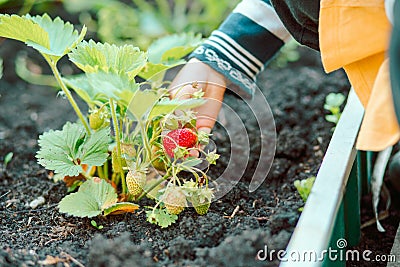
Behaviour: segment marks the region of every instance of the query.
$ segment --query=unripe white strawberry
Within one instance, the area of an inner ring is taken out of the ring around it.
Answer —
[[[126,182],[129,193],[133,195],[134,196],[141,194],[146,183],[146,173],[141,171],[136,170],[132,170],[127,173],[126,180]]]
[[[168,213],[176,215],[180,214],[185,208],[187,205],[187,203],[185,195],[182,190],[178,187],[171,187],[173,188],[168,188],[164,194],[163,201],[168,212]]]

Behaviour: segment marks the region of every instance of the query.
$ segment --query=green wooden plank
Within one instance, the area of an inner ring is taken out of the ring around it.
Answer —
[[[353,165],[346,188],[346,192],[344,198],[344,215],[346,235],[345,236],[349,246],[354,246],[358,244],[360,239],[361,232],[360,227],[361,227],[360,210],[360,197],[361,199],[359,188],[359,181],[357,173],[357,167]]]
[[[346,265],[345,258],[345,253],[347,245],[342,247],[342,242],[347,242],[347,240],[345,241],[346,230],[345,217],[345,206],[343,201],[338,211],[328,248],[328,252],[325,257],[322,266],[325,267],[343,267]]]
[[[362,195],[366,195],[369,194],[370,190],[370,177],[369,166],[367,158],[367,152],[365,151],[358,151],[357,154],[357,164],[359,179],[361,183],[360,182],[360,187],[359,189],[361,193],[362,191]]]

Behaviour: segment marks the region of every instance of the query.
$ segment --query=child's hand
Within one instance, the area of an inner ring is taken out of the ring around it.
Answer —
[[[193,93],[199,89],[194,88],[192,85],[198,83],[198,88],[203,88],[204,96],[207,100],[205,104],[195,109],[197,113],[197,124],[196,126],[199,131],[210,133],[214,125],[222,104],[226,84],[224,76],[214,70],[206,64],[196,59],[191,59],[182,69],[171,83],[170,90],[172,98],[182,99],[186,99],[191,97]]]

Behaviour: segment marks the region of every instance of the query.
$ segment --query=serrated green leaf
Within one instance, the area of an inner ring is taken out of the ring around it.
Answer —
[[[145,65],[147,60],[147,55],[137,47],[130,45],[118,46],[105,43],[95,43],[92,39],[88,42],[84,41],[72,51],[69,55],[70,60],[76,64],[79,68],[88,73],[92,73],[101,70],[105,72],[113,71],[114,72],[127,74],[130,79],[133,79]]]
[[[72,78],[64,79],[67,85],[77,93],[83,100],[89,104],[96,104],[100,105],[108,102],[111,97],[119,103],[127,107],[135,92],[138,90],[139,86],[134,80],[130,80],[126,74],[119,74],[110,72],[108,73],[101,71],[94,73],[87,73],[86,75]]]
[[[173,112],[176,110],[181,110],[190,109],[203,105],[206,101],[203,99],[187,99],[181,100],[177,99],[173,99],[171,100],[167,99],[157,103],[153,108],[150,113],[149,118],[150,119],[163,114],[168,114]]]
[[[25,16],[40,25],[48,34],[49,40],[49,47],[43,47],[50,50],[44,54],[52,55],[57,57],[61,57],[67,54],[81,42],[86,34],[87,29],[84,25],[79,35],[78,32],[70,22],[64,22],[61,18],[57,17],[53,20],[46,14],[39,16],[30,16],[29,14]],[[38,45],[42,45],[39,42]]]
[[[84,144],[82,145],[80,150],[81,160],[84,164],[91,166],[100,166],[107,160],[108,156],[108,145],[110,138],[110,128],[106,127],[93,133],[86,139]]]
[[[178,218],[178,216],[169,214],[165,209],[155,209],[157,210],[152,210],[146,211],[147,221],[153,224],[155,224],[161,227],[161,228],[165,228],[173,224]]]
[[[11,39],[17,40],[25,43],[29,40],[30,41],[41,45],[49,49],[50,47],[50,42],[48,34],[42,27],[30,19],[25,16],[12,15],[4,14],[0,14],[0,36]]]
[[[180,34],[175,34],[163,37],[157,40],[151,44],[148,50],[149,58],[149,62],[157,64],[158,63],[172,63],[175,61],[180,59],[192,51],[201,44],[202,39],[200,34],[195,35],[194,33],[182,33]]]
[[[187,46],[188,47],[182,46],[174,47],[168,50],[162,55],[161,62],[173,63],[177,61],[187,55],[193,51],[195,47],[198,46],[199,42],[196,46]]]
[[[58,17],[53,20],[46,14],[39,16],[32,16],[28,14],[24,16],[12,15],[6,15],[2,14],[0,17],[0,36],[21,41],[34,48],[40,52],[43,56],[48,57],[56,61],[66,54],[80,42],[82,41],[87,30],[88,29],[84,26],[80,34],[76,31],[71,23],[65,22]]]
[[[98,178],[94,178],[85,182],[81,185],[78,191],[67,196],[62,199],[58,206],[60,211],[61,212],[65,213],[79,217],[93,217],[101,214],[104,209],[111,206],[117,202],[117,194],[111,184],[107,183],[105,180]]]
[[[104,103],[108,101],[108,100],[104,95],[97,92],[90,84],[86,76],[84,75],[76,75],[70,78],[63,78],[63,80],[67,86],[75,91],[82,99],[83,100],[90,105],[92,104],[96,104],[97,102],[98,106],[100,106]]]
[[[133,203],[125,202],[119,202],[121,203],[116,203],[104,209],[103,215],[105,216],[110,215],[115,215],[122,214],[130,212],[130,213],[135,212],[138,208],[139,210],[139,205]]]
[[[81,185],[78,192],[84,193],[85,194],[92,195],[98,205],[98,207],[102,210],[114,204],[117,200],[117,196],[118,196],[111,184],[107,183],[105,180],[98,178],[94,178],[91,180],[89,180]]]
[[[128,115],[132,114],[134,118],[131,119],[141,120],[144,115],[151,110],[160,97],[156,92],[148,90],[142,91],[138,90],[133,97],[130,102],[128,108],[129,112]]]
[[[83,126],[67,122],[61,131],[50,131],[45,133],[39,137],[39,143],[40,149],[37,153],[36,158],[38,159],[38,163],[50,170],[54,170],[56,174],[59,174],[65,176],[76,176],[83,171],[81,164],[87,164],[91,166],[100,166],[107,160],[108,154],[108,148],[110,129],[107,127],[88,136]]]
[[[156,63],[147,62],[147,63],[137,76],[139,76],[144,79],[147,80],[153,80],[153,77],[158,76],[162,76],[163,73],[168,69],[174,66],[173,64],[172,66],[159,63],[156,64]]]
[[[78,192],[70,194],[64,197],[60,202],[58,206],[60,212],[79,217],[94,217],[101,214],[101,210],[92,195],[80,193],[78,190]]]
[[[95,73],[88,73],[87,76],[89,83],[99,95],[105,95],[108,99],[112,98],[120,103],[122,103],[127,106],[134,95],[138,90],[139,86],[134,80],[130,80],[127,75],[122,73],[118,74],[114,73],[107,73],[102,71]]]

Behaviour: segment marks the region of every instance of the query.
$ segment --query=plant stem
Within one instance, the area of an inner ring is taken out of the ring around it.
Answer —
[[[104,163],[103,168],[103,172],[106,178],[108,179],[109,174],[108,169],[108,160]]]
[[[105,178],[102,167],[101,166],[97,166],[97,169],[98,175],[101,179],[105,179]]]
[[[62,80],[61,76],[58,70],[56,65],[57,63],[46,58],[47,62],[48,62],[55,77],[59,85],[66,96],[77,115],[78,117],[81,121],[86,130],[87,134],[90,135],[91,133],[89,126],[79,107],[73,98],[71,93]]]
[[[113,98],[110,98],[109,103],[110,101],[111,117],[112,115],[113,124],[117,146],[117,156],[119,163],[119,164],[122,168],[122,161],[121,154],[122,156],[121,149],[121,144],[119,127],[118,123],[119,123],[117,118],[115,106]],[[120,175],[121,175],[122,193],[126,193],[126,184],[124,172],[125,171],[121,170]]]
[[[139,201],[150,192],[160,184],[167,179],[170,175],[170,171],[166,171],[168,172],[156,183],[151,186],[147,191],[143,191],[143,192],[137,199],[137,201]]]
[[[150,161],[151,151],[150,144],[149,146],[148,140],[146,128],[142,121],[140,120],[139,119],[139,124],[142,136],[142,138],[146,153],[145,152],[145,157],[144,162],[148,162]]]

